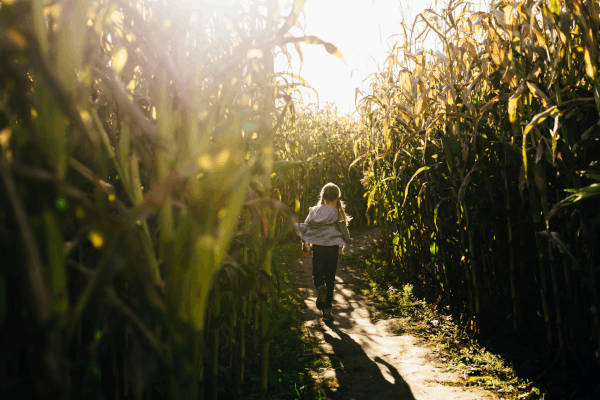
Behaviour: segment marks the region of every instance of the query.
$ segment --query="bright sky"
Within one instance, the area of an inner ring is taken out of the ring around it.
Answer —
[[[326,103],[336,103],[339,111],[345,113],[353,112],[355,108],[355,88],[365,88],[363,81],[368,74],[378,70],[385,60],[388,51],[399,38],[400,24],[403,18],[411,25],[415,15],[432,4],[434,0],[307,0],[304,10],[303,24],[306,35],[315,35],[323,40],[333,43],[342,53],[344,61],[327,53],[322,45],[302,45],[304,61],[301,70],[298,63],[292,69],[312,85],[319,92],[319,105],[322,106]],[[304,98],[308,101],[316,101],[315,97],[307,93]]]
[[[293,69],[318,91],[320,107],[327,103],[335,103],[341,113],[352,113],[355,109],[355,88],[365,89],[364,78],[382,66],[389,51],[395,42],[399,40],[401,31],[400,22],[404,19],[409,27],[417,14],[430,7],[435,8],[446,1],[424,0],[307,0],[304,10],[303,24],[306,35],[315,35],[323,40],[333,43],[343,54],[345,62],[327,53],[321,45],[302,45],[304,61],[301,71],[297,62]],[[305,101],[317,102],[315,98],[308,93],[304,97]],[[481,6],[484,0],[472,0]]]

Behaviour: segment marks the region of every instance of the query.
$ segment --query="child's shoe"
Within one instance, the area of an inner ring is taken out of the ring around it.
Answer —
[[[316,303],[316,305],[319,310],[323,310],[325,307],[326,298],[327,294],[327,288],[325,284],[324,284],[318,287],[318,293]]]

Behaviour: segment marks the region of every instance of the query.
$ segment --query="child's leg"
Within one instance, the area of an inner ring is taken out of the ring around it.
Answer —
[[[313,279],[315,287],[317,288],[324,284],[325,284],[325,280],[323,272],[324,272],[324,254],[322,246],[314,245],[313,248],[313,254],[312,258],[313,268]]]
[[[325,307],[325,301],[327,296],[326,275],[327,267],[327,255],[326,251],[327,247],[314,245],[313,248],[313,278],[315,286],[318,290],[316,302],[316,307],[322,311]]]
[[[325,251],[324,260],[324,273],[323,273],[326,286],[327,286],[327,294],[325,306],[325,309],[330,309],[332,306],[333,294],[335,282],[335,276],[337,268],[339,251],[339,246],[327,246]]]

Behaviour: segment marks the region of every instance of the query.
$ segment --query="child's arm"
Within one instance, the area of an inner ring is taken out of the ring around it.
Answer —
[[[310,206],[309,211],[306,218],[305,219],[304,224],[308,224],[309,223],[313,213],[313,208],[311,207]]]
[[[302,238],[303,234],[306,232],[310,219],[312,212],[312,208],[311,208],[306,218],[305,219],[304,223],[302,223],[296,224],[299,230],[301,239],[302,249],[302,254],[303,256],[307,256],[310,252],[311,248],[311,244],[307,242],[305,242]]]
[[[296,223],[295,225],[298,231],[297,233],[298,233],[301,238],[304,233],[305,233],[312,215],[312,207],[311,209],[310,207],[309,212],[304,222],[302,223]]]

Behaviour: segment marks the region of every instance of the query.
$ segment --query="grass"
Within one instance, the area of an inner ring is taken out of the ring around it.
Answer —
[[[269,390],[267,397],[273,400],[296,399],[317,400],[325,398],[324,389],[314,378],[317,370],[326,366],[324,361],[315,351],[317,345],[309,336],[304,334],[301,313],[304,306],[298,297],[293,280],[293,274],[289,267],[290,263],[300,256],[300,248],[297,241],[284,243],[273,251],[273,267],[279,287],[279,303],[272,321],[276,328],[272,342],[271,360],[269,370]],[[258,376],[250,378],[248,399],[257,399],[261,397],[258,382]]]
[[[513,366],[500,356],[489,351],[472,336],[467,333],[450,313],[448,308],[441,308],[415,296],[415,289],[412,284],[407,283],[395,286],[386,281],[382,272],[387,264],[376,248],[367,252],[347,258],[346,263],[361,280],[363,284],[362,293],[371,297],[378,310],[375,319],[392,319],[391,328],[397,333],[407,333],[423,339],[431,345],[439,360],[458,373],[462,378],[457,381],[444,383],[454,386],[476,386],[497,392],[502,398],[535,400],[544,398],[544,394],[529,381],[517,375]]]

